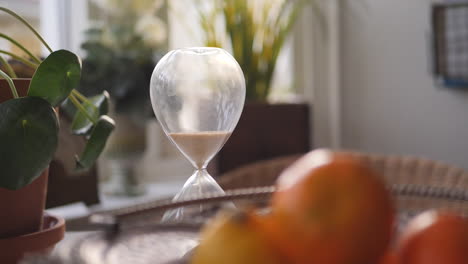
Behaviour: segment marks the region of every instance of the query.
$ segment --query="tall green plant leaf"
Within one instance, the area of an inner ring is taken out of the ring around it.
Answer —
[[[52,159],[57,147],[59,126],[56,113],[47,101],[36,97],[21,97],[23,98],[12,99],[0,104],[0,187],[14,190],[19,189],[30,183],[40,175],[43,170],[47,167]]]
[[[90,168],[94,163],[104,149],[107,139],[115,127],[114,121],[110,118],[107,115],[101,116],[97,123],[94,127],[83,152],[77,159],[77,167],[76,165],[77,170],[85,170]]]
[[[81,63],[79,58],[73,53],[66,50],[59,50],[50,54],[40,65],[36,71],[31,81],[30,88],[27,96],[35,96],[43,98],[48,101],[54,106],[58,105],[67,98],[71,91],[78,85],[81,74]]]
[[[89,98],[87,102],[83,102],[83,106],[91,117],[98,121],[99,116],[104,115],[108,113],[109,103],[109,95],[106,90],[101,94]],[[88,119],[86,115],[79,111],[76,111],[72,124],[72,129],[73,133],[78,135],[87,134],[93,125],[92,121]]]

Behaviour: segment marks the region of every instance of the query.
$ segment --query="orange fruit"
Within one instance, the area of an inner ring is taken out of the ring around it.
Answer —
[[[381,259],[378,263],[379,264],[401,264],[399,257],[396,253],[397,252],[392,251],[388,251]]]
[[[349,155],[337,154],[327,150],[316,150],[307,154],[283,172],[277,182],[278,191],[272,197],[272,215],[259,220],[259,225],[278,249],[294,263],[360,264],[377,263],[387,248],[391,237],[394,213],[391,198],[378,174]]]
[[[402,264],[468,264],[468,224],[467,220],[453,213],[438,211],[428,211],[417,216],[411,220],[402,233],[397,245]]]
[[[207,224],[201,234],[201,241],[199,245],[195,250],[194,254],[191,261],[192,264],[217,264],[221,263],[226,264],[276,264],[287,263],[280,258],[275,250],[269,247],[267,243],[250,222],[251,214],[243,212],[239,212],[234,214],[230,213],[221,213],[212,221]]]

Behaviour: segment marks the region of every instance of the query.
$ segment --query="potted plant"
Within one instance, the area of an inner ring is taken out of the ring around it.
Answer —
[[[279,54],[301,11],[306,4],[311,4],[314,10],[319,14],[319,7],[316,0],[289,0],[267,1],[231,0],[212,0],[208,6],[205,1],[197,3],[197,8],[200,24],[205,34],[205,45],[219,47],[231,48],[232,53],[243,70],[246,81],[246,102],[243,113],[234,133],[218,155],[217,170],[221,173],[252,161],[272,158],[278,156],[306,152],[310,149],[309,134],[309,107],[306,103],[284,104],[272,104],[268,103],[273,75]]]
[[[57,147],[59,129],[58,114],[58,107],[65,104],[66,110],[74,115],[73,126],[73,132],[86,137],[87,141],[84,151],[76,156],[76,170],[85,170],[91,167],[103,149],[107,139],[114,127],[114,123],[112,119],[105,115],[107,111],[108,99],[106,92],[96,96],[88,98],[84,96],[75,89],[80,79],[81,73],[81,62],[79,57],[70,51],[64,50],[53,51],[44,40],[30,24],[14,12],[4,7],[0,7],[0,11],[12,16],[29,28],[51,53],[42,60],[31,53],[20,43],[2,32],[0,37],[8,41],[26,53],[27,59],[4,50],[0,50],[0,54],[5,54],[14,59],[21,62],[34,70],[34,76],[30,79],[17,79],[15,71],[1,55],[0,62],[5,70],[0,70],[0,134],[0,211],[2,215],[2,220],[0,226],[0,239],[12,238],[40,230],[42,224],[47,182],[48,168]],[[3,257],[9,253],[2,250],[0,260],[3,264]]]

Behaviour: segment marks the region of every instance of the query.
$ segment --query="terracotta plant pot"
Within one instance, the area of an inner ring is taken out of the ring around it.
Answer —
[[[45,203],[47,187],[48,169],[46,169],[41,175],[41,176],[28,185],[18,190],[13,191],[2,188],[0,188],[0,210],[2,217],[0,224],[0,239],[22,235],[38,231],[41,228]]]
[[[6,80],[2,79],[0,79],[0,103],[13,98],[13,96]],[[31,79],[14,79],[14,83],[17,89],[19,96],[26,96]]]
[[[5,264],[15,264],[26,256],[29,255],[46,254],[52,251],[56,243],[63,239],[65,231],[65,222],[63,218],[45,215],[42,227],[39,231],[9,238],[4,239],[0,239],[0,263]]]
[[[48,168],[41,175],[41,176],[28,185],[18,190],[12,191],[0,187],[0,214],[1,218],[0,225],[0,239],[22,235],[38,231],[42,227],[43,214],[45,203],[47,188]],[[0,103],[12,98],[12,94],[7,82],[3,78],[0,82]],[[18,79],[14,81],[20,96],[25,96],[31,79]]]

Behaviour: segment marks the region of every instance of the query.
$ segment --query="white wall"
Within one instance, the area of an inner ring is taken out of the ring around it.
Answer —
[[[311,106],[310,122],[312,127],[310,134],[314,148],[328,147],[329,148],[336,148],[340,146],[341,136],[340,70],[341,61],[340,60],[340,4],[341,0],[323,0],[318,2],[319,12],[324,16],[318,17],[311,5],[306,6],[303,10],[295,29],[294,38],[294,66],[296,86],[298,91]]]
[[[459,91],[438,87],[434,82],[430,73],[431,64],[429,43],[430,23],[430,0],[367,0],[367,5],[360,12],[345,10],[341,23],[343,33],[341,50],[342,56],[342,139],[343,147],[368,151],[395,154],[412,154],[445,161],[468,169],[468,91]]]

